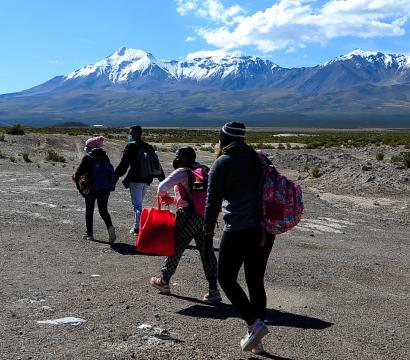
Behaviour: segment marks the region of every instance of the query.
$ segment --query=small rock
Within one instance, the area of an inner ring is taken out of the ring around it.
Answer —
[[[371,171],[373,168],[372,167],[367,165],[363,165],[361,169],[364,171]]]
[[[309,234],[310,237],[314,237],[315,236],[314,233]]]
[[[374,201],[373,205],[378,206],[380,206],[380,203],[378,201]]]

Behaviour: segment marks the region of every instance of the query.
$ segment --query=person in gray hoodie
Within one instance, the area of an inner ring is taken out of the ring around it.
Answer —
[[[266,294],[264,286],[264,276],[269,255],[274,242],[274,235],[268,234],[261,228],[260,195],[260,188],[262,169],[257,153],[245,141],[245,125],[237,122],[224,124],[220,132],[220,155],[212,166],[210,173],[204,223],[204,228],[206,243],[211,247],[218,215],[222,205],[224,224],[223,233],[220,244],[218,266],[218,279],[221,287],[242,318],[247,324],[247,333],[240,343],[242,351],[264,352],[261,340],[268,332],[264,319],[266,308]],[[243,264],[249,296],[248,297],[237,280],[238,274]]]

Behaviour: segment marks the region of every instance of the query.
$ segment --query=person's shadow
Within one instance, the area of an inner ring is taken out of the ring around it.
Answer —
[[[136,245],[132,245],[124,243],[114,243],[112,244],[111,245],[111,249],[121,254],[122,255],[132,255],[130,256],[138,255],[155,256],[159,256],[159,255],[143,253],[138,251],[135,246]],[[188,245],[187,249],[191,249],[193,250],[197,249],[197,247],[193,245]],[[107,244],[107,242],[94,239],[93,241],[95,242]],[[214,247],[214,251],[219,251],[219,249]]]
[[[267,309],[265,323],[269,326],[281,326],[308,329],[323,330],[333,325],[333,323],[323,320],[305,315],[300,315],[274,309]],[[199,318],[207,318],[224,320],[230,317],[238,317],[237,312],[231,304],[219,303],[211,304],[195,298],[171,294],[171,296],[184,300],[195,303],[195,304],[177,312],[182,315]],[[256,357],[247,358],[247,360],[264,358],[279,360],[293,360],[291,359],[274,355],[267,352],[263,352]]]
[[[116,251],[122,255],[129,255],[133,256],[137,255],[144,256],[162,256],[162,255],[143,253],[141,252],[136,249],[135,245],[132,245],[124,243],[112,243],[114,244],[110,244],[112,250]]]
[[[333,323],[305,315],[300,315],[274,309],[267,309],[266,312],[265,324],[272,326],[282,326],[306,329],[312,329],[321,330],[329,327],[333,325]],[[208,318],[225,320],[230,317],[238,317],[238,314],[232,305],[223,303],[210,304],[204,301],[189,297],[171,294],[171,296],[184,300],[197,303],[177,312],[182,315],[200,318]]]

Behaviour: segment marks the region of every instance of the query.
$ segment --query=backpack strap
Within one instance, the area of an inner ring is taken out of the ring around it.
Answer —
[[[180,183],[178,184],[182,186],[179,188],[183,190],[183,194],[181,191],[180,194],[182,199],[188,202],[190,208],[195,209],[194,202],[193,203],[192,193],[188,191],[182,183]],[[187,167],[186,172],[188,179],[188,184],[189,188],[192,188],[193,180],[193,176],[192,172],[190,168],[188,168]]]

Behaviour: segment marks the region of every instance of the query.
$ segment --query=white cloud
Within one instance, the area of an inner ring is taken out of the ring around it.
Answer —
[[[410,0],[328,0],[322,6],[315,0],[279,0],[269,8],[243,17],[244,10],[237,5],[225,9],[221,2],[217,0],[206,0],[202,2],[195,0],[177,0],[180,7],[186,9],[185,13],[192,11],[199,16],[207,16],[220,26],[212,28],[200,28],[195,31],[210,44],[220,48],[228,49],[239,48],[243,46],[254,46],[264,53],[281,49],[291,50],[309,43],[325,43],[330,39],[342,36],[351,36],[365,38],[391,36],[400,36],[405,34],[404,26],[407,22],[410,15]]]
[[[185,42],[193,42],[197,39],[195,37],[189,36],[185,39]]]
[[[198,5],[198,1],[196,0],[177,0],[177,12],[182,16],[184,16],[189,12],[197,9]]]
[[[182,16],[186,15],[190,12],[194,12],[195,15],[203,17],[211,20],[215,22],[219,22],[228,25],[232,25],[242,22],[244,10],[238,5],[234,5],[226,9],[220,0],[176,0],[177,4],[177,12]]]

